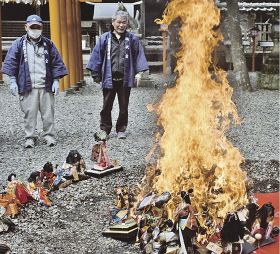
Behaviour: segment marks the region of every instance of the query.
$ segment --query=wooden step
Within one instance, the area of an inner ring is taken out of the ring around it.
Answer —
[[[163,62],[161,61],[158,61],[154,62],[148,62],[148,66],[149,66],[150,73],[155,73],[164,71],[163,70]]]
[[[151,41],[162,41],[162,36],[149,36],[144,38],[146,39],[144,40]]]

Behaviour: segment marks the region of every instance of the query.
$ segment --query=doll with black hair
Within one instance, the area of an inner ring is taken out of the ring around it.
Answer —
[[[20,204],[26,204],[31,198],[32,200],[31,196],[28,191],[27,188],[21,181],[17,180],[16,175],[15,173],[11,173],[8,177],[7,192],[7,194],[10,194],[20,202]]]
[[[240,242],[243,238],[245,234],[245,229],[240,220],[237,213],[235,212],[231,212],[233,213],[228,213],[224,221],[223,227],[220,233],[221,237],[222,244],[224,248],[225,253],[241,253],[242,251],[242,246]]]
[[[248,217],[246,221],[245,226],[249,232],[251,232],[253,225],[256,219],[257,210],[259,209],[258,203],[257,205],[255,202],[251,202],[253,203],[249,203],[246,207],[248,210],[248,214],[247,218]]]
[[[41,186],[45,188],[45,189],[49,191],[52,190],[54,182],[55,176],[54,172],[53,171],[53,166],[51,162],[48,162],[44,164],[43,168],[40,172],[39,179]]]
[[[76,167],[76,171],[79,173],[84,173],[85,167],[85,163],[83,158],[80,153],[76,150],[71,150],[67,156],[66,161],[66,163]]]
[[[83,158],[80,153],[76,150],[70,150],[66,158],[66,160],[62,166],[62,170],[61,173],[63,173],[63,177],[64,177],[68,180],[72,180],[76,182],[80,180],[84,180],[90,178],[84,174],[86,166]]]
[[[242,239],[243,239],[245,230],[237,214],[238,213],[228,213],[226,218],[224,221],[223,227],[221,231],[221,240],[226,243],[229,242],[236,242]]]
[[[273,207],[271,203],[267,203],[257,210],[256,215],[256,219],[252,227],[251,235],[254,236],[256,236],[256,234],[261,234],[258,236],[262,238],[260,239],[267,239],[269,238],[273,228],[274,216],[274,212],[275,208]]]
[[[195,246],[193,242],[193,240],[197,233],[199,226],[197,219],[194,215],[195,214],[195,210],[193,206],[191,204],[190,194],[193,193],[193,189],[189,189],[186,193],[186,191],[182,191],[181,194],[182,201],[179,205],[175,211],[175,217],[178,222],[179,237],[180,241],[181,249],[184,253],[191,253],[189,254],[195,253]]]
[[[38,201],[39,203],[48,207],[52,205],[52,203],[47,196],[49,192],[50,191],[43,186],[43,184],[45,183],[41,182],[41,173],[40,171],[36,171],[31,173],[28,179],[28,183],[27,187],[29,192],[33,199]]]

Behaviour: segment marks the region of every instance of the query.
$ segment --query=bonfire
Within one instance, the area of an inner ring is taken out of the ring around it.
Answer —
[[[175,70],[177,74],[176,85],[166,91],[158,105],[152,107],[158,113],[158,123],[162,128],[163,134],[158,134],[161,154],[156,166],[149,167],[140,187],[133,213],[138,225],[137,235],[142,250],[146,253],[206,253],[210,250],[214,253],[241,253],[243,248],[247,248],[245,254],[256,248],[256,244],[262,239],[268,239],[272,230],[274,210],[270,203],[260,209],[253,198],[248,198],[246,188],[247,176],[240,166],[244,159],[238,149],[231,144],[226,135],[229,126],[240,122],[235,104],[231,101],[233,90],[227,81],[226,72],[216,67],[212,61],[213,50],[223,38],[219,29],[220,13],[213,0],[171,0],[167,6],[161,19],[155,20],[159,24],[169,25],[178,18],[181,23],[181,29],[179,35],[181,46],[177,54],[177,65]],[[261,227],[262,208],[266,215],[264,216],[265,226]]]

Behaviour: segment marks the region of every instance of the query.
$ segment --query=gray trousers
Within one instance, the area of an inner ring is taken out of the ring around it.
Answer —
[[[53,93],[46,92],[44,88],[33,88],[31,92],[19,96],[20,104],[21,109],[24,114],[24,124],[25,138],[35,138],[35,132],[37,124],[37,119],[38,111],[40,112],[43,125],[43,132],[42,137],[47,140],[53,141],[55,136],[54,125],[54,101],[55,101]]]

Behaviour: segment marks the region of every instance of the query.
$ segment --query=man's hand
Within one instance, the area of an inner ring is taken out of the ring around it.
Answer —
[[[59,93],[59,82],[56,78],[53,82],[52,88],[52,92],[56,95],[60,94]]]
[[[135,79],[134,83],[136,87],[139,87],[142,77],[143,72],[140,72],[135,75]]]
[[[16,96],[18,93],[18,86],[16,81],[16,77],[12,76],[10,78],[10,91],[12,95]]]
[[[99,75],[92,75],[92,77],[95,83],[100,83],[101,81],[101,76]]]

